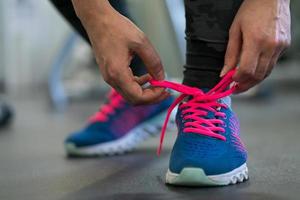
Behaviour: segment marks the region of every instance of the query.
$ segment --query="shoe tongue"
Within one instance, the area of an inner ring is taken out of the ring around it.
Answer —
[[[231,99],[228,95],[227,97],[224,97],[218,100],[218,102],[222,103],[226,105],[230,108],[231,108]],[[202,88],[201,90],[205,93],[209,92],[210,89],[208,88]]]
[[[226,105],[230,108],[231,108],[231,99],[228,95],[227,97],[224,97],[218,100],[218,102],[222,103]],[[215,114],[213,112],[209,111],[208,112],[207,116],[204,117],[207,119],[211,119],[215,118]],[[211,89],[206,88],[202,88],[204,89],[200,89],[205,93],[207,92]],[[188,101],[192,99],[194,97],[190,96],[188,97],[183,101]]]
[[[226,105],[230,108],[231,108],[231,100],[230,96],[226,96],[228,97],[224,97],[219,100],[220,102]]]

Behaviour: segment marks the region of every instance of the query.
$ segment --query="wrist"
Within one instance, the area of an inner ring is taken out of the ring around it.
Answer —
[[[113,9],[108,0],[72,0],[72,1],[76,14],[80,20],[84,23],[89,23],[89,22],[94,20],[103,19],[113,11]]]

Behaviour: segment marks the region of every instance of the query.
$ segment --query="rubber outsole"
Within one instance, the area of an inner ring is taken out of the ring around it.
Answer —
[[[110,156],[114,155],[123,154],[131,151],[139,145],[143,141],[151,137],[153,137],[159,134],[163,122],[167,112],[162,112],[162,113],[144,122],[138,126],[133,129],[128,133],[124,136],[116,140],[86,147],[76,147],[76,145],[72,143],[65,143],[65,149],[68,156],[84,156],[82,157],[91,156]],[[173,114],[172,119],[170,124],[168,128],[175,127],[175,117]]]
[[[174,173],[169,170],[168,171],[166,175],[166,182],[167,184],[183,186],[224,186],[239,183],[248,180],[248,169],[246,163],[239,167],[227,173],[217,175],[207,176],[202,168],[185,168],[178,174]]]

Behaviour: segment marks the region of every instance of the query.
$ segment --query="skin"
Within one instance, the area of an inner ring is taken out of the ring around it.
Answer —
[[[242,4],[231,26],[229,34],[229,40],[225,57],[225,65],[220,75],[221,77],[232,68],[238,65],[238,69],[236,73],[233,77],[233,80],[238,83],[236,93],[244,92],[260,82],[269,76],[278,59],[285,49],[289,46],[291,41],[290,18],[290,0],[245,0]]]
[[[129,102],[136,105],[139,104],[145,104],[156,103],[168,97],[170,94],[161,88],[154,87],[142,88],[142,85],[147,82],[152,78],[159,80],[164,80],[164,72],[160,57],[147,37],[136,25],[113,9],[107,0],[72,0],[76,13],[86,30],[92,45],[94,54],[104,80],[115,89]],[[138,55],[143,61],[149,74],[139,77],[134,76],[129,66],[134,55]]]
[[[156,103],[170,96],[163,88],[142,88],[142,85],[147,82],[152,78],[159,80],[164,80],[164,70],[159,56],[151,43],[144,33],[128,19],[121,15],[111,7],[107,0],[72,0],[76,13],[86,30],[91,41],[95,56],[101,72],[105,81],[118,91],[127,101],[133,104],[145,104]],[[220,75],[221,77],[232,68],[238,65],[238,69],[233,78],[238,84],[237,93],[245,91],[257,84],[270,74],[280,55],[290,44],[290,19],[289,0],[244,0],[234,20],[230,29],[229,40],[225,58],[225,64]],[[134,55],[138,55],[143,61],[149,74],[139,77],[135,77],[129,67],[130,62]]]

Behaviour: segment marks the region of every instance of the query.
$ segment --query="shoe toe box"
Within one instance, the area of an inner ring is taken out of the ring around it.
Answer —
[[[76,147],[83,147],[100,144],[106,142],[108,142],[114,139],[114,135],[108,130],[100,124],[95,123],[90,125],[89,125],[85,128],[77,132],[75,132],[71,134],[66,138],[65,143],[66,144],[72,144]]]

